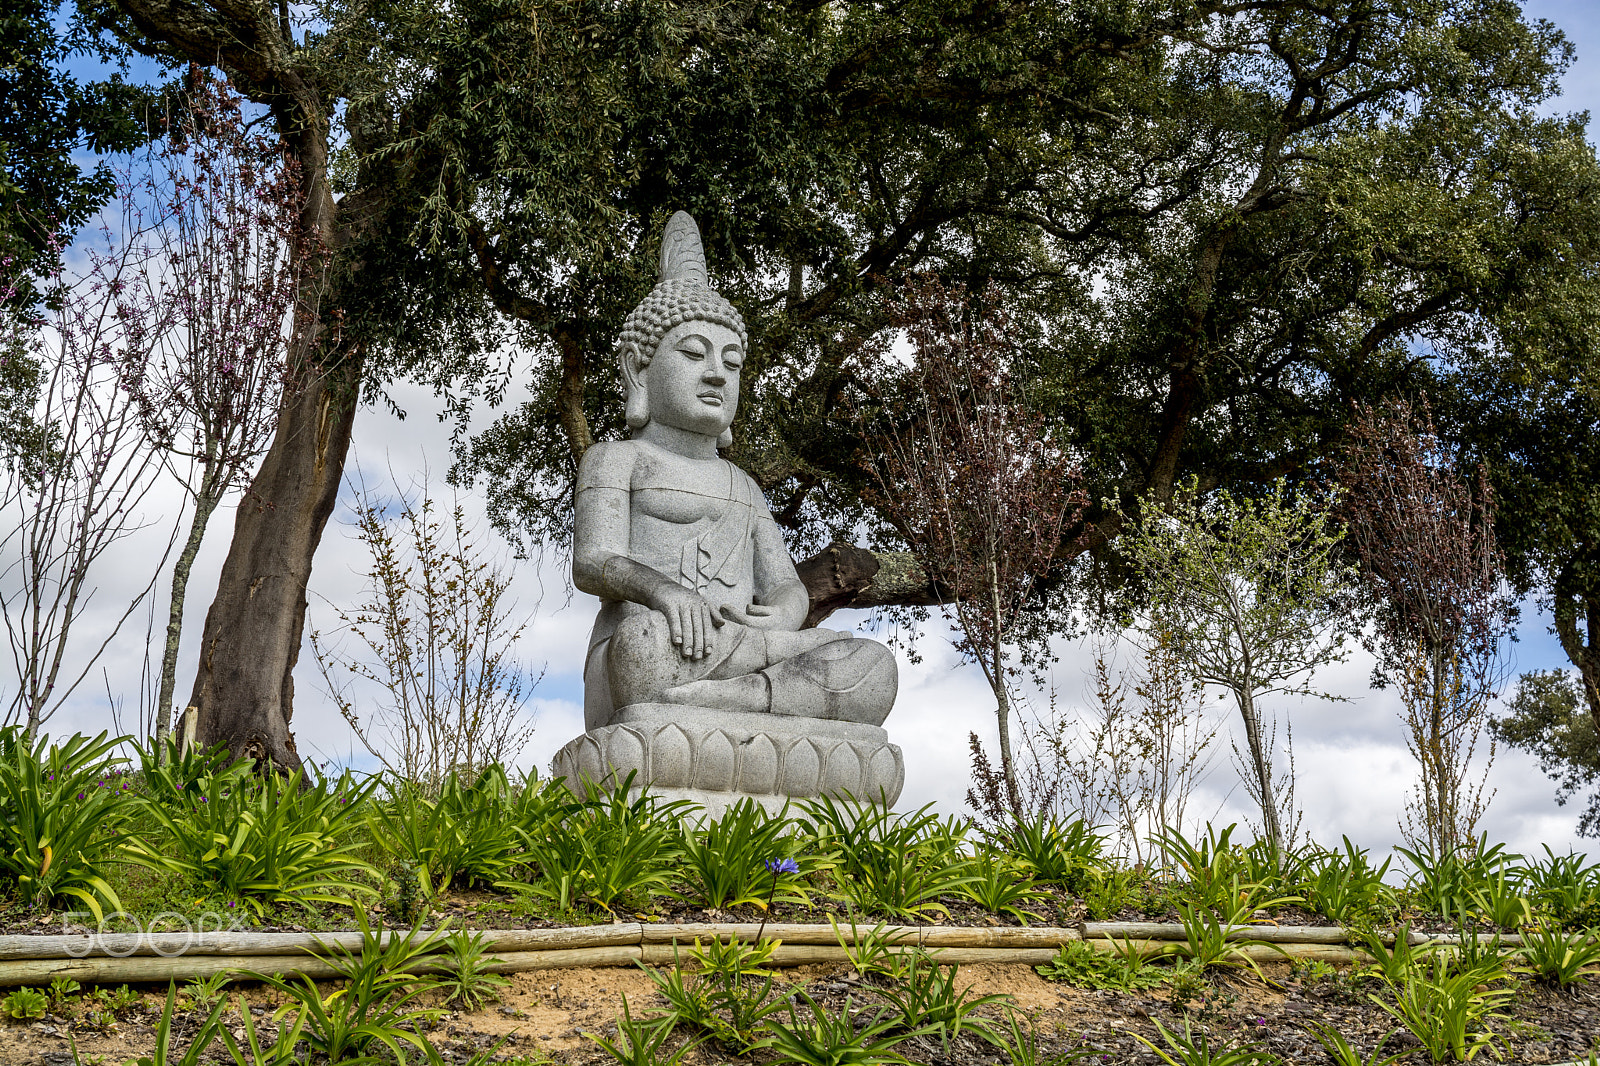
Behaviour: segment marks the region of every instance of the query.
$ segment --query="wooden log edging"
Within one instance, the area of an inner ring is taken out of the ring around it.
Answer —
[[[553,929],[485,930],[485,969],[494,973],[671,963],[698,939],[753,939],[758,933],[781,942],[771,961],[774,966],[842,963],[850,957],[839,941],[852,942],[874,932],[902,950],[935,948],[946,963],[1046,964],[1066,942],[1084,940],[1103,952],[1132,947],[1147,956],[1163,953],[1185,937],[1181,926],[1168,923],[1088,923],[1079,927],[977,927],[826,925],[722,923],[644,924],[637,922]],[[229,933],[0,936],[0,986],[46,985],[59,976],[99,984],[187,980],[229,971],[321,978],[335,976],[334,968],[314,954],[335,945],[354,951],[361,945],[361,933]],[[1315,959],[1331,963],[1366,961],[1370,956],[1348,943],[1350,932],[1342,927],[1249,926],[1232,929],[1229,938],[1265,941],[1242,949],[1252,960]],[[1410,934],[1411,944],[1460,944],[1460,937]],[[416,967],[418,973],[442,969],[425,955]],[[1505,946],[1520,944],[1521,937],[1504,936]]]

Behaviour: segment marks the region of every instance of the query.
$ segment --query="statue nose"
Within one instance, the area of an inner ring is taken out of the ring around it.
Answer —
[[[720,386],[725,383],[727,379],[726,370],[719,363],[714,363],[707,366],[703,379],[706,383]]]

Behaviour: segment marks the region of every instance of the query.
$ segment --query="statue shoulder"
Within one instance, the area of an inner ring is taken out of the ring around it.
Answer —
[[[629,440],[596,442],[587,449],[579,463],[576,488],[580,492],[587,488],[615,488],[627,490],[631,487],[632,474],[640,453],[639,442]]]
[[[742,486],[744,500],[756,513],[757,517],[772,520],[767,500],[763,491],[750,475],[740,467],[730,461],[724,460],[736,472],[735,483]]]

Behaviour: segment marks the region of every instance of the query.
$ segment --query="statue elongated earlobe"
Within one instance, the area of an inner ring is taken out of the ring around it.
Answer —
[[[719,450],[731,447],[734,440],[730,429],[724,429],[717,439],[716,446]]]
[[[639,348],[630,342],[619,346],[618,359],[623,375],[626,395],[625,408],[625,418],[630,430],[641,430],[649,421],[648,396],[644,373],[646,364],[640,357]]]

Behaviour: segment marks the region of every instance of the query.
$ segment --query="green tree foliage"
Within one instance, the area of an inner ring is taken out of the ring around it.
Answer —
[[[275,720],[299,631],[297,594],[337,486],[353,392],[403,375],[432,382],[461,407],[507,385],[501,342],[511,338],[532,358],[532,400],[462,447],[459,476],[484,475],[500,528],[537,540],[563,537],[575,459],[590,442],[621,433],[621,398],[608,354],[622,314],[650,287],[654,235],[667,211],[685,207],[698,217],[722,288],[745,311],[753,336],[735,458],[756,476],[800,548],[872,520],[860,498],[849,357],[888,323],[880,279],[925,270],[977,292],[994,283],[1015,310],[1020,375],[1051,418],[1070,428],[1093,496],[1167,500],[1182,478],[1238,487],[1298,473],[1327,449],[1350,402],[1412,389],[1490,347],[1521,353],[1532,326],[1562,311],[1596,258],[1586,250],[1597,166],[1578,119],[1539,115],[1571,55],[1564,37],[1506,0],[1339,0],[1313,7],[1287,1],[1039,4],[914,0],[890,8],[862,3],[595,2],[324,0],[310,29],[280,11],[173,0],[92,0],[137,48],[222,65],[246,94],[267,105],[311,192],[303,221],[329,251],[301,356],[331,375],[298,402],[260,479],[277,512],[241,523],[213,616],[236,646],[275,649],[273,664],[215,665],[245,688],[196,691],[195,704],[251,708],[276,758],[294,759]],[[295,565],[251,597],[255,544],[287,545]],[[1121,529],[1117,515],[1089,515],[1096,533],[1066,530],[1064,554],[1102,545]]]
[[[145,140],[144,110],[150,93],[115,73],[103,80],[83,81],[68,74],[68,59],[97,49],[95,39],[81,26],[70,22],[58,29],[61,5],[54,0],[9,0],[0,14],[0,95],[7,103],[0,110],[0,258],[24,270],[35,270],[52,260],[58,250],[56,242],[85,222],[115,191],[114,177],[105,162],[87,170],[74,156],[86,150],[99,154],[128,150]],[[35,295],[30,287],[14,295],[24,297]]]
[[[1494,733],[1508,743],[1532,752],[1539,758],[1542,770],[1558,784],[1558,803],[1565,805],[1572,797],[1600,781],[1600,732],[1584,709],[1579,686],[1571,672],[1560,670],[1524,672],[1513,697],[1508,702],[1509,715],[1493,722]],[[1600,836],[1600,788],[1589,796],[1578,826],[1580,835]]]

